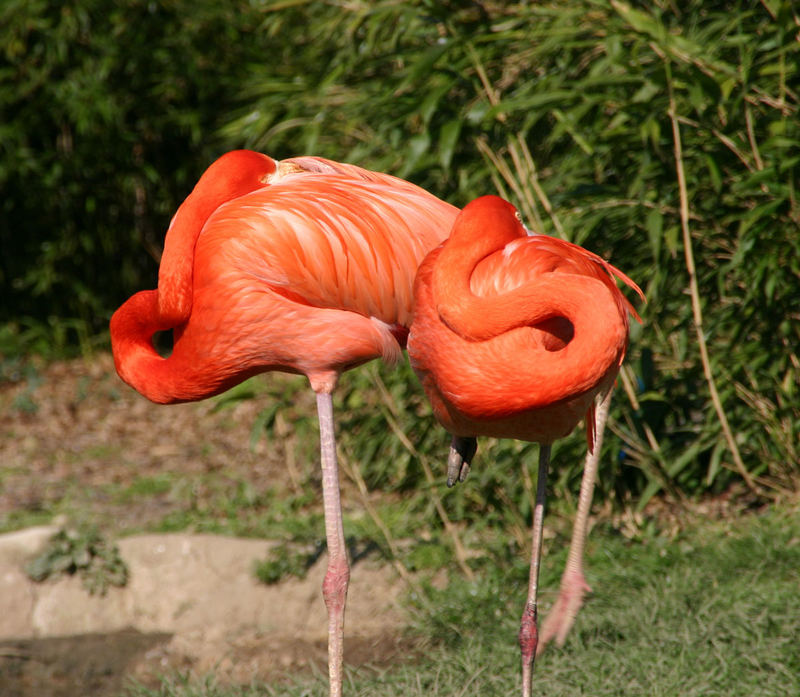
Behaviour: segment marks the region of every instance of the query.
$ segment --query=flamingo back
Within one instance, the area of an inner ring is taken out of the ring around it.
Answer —
[[[458,210],[417,187],[397,179],[393,182],[353,180],[339,174],[290,177],[221,206],[208,220],[198,239],[194,272],[195,292],[234,279],[267,289],[308,306],[352,311],[390,324],[409,325],[413,301],[413,279],[424,256],[447,235]]]
[[[615,279],[620,280],[644,299],[644,295],[638,285],[625,274],[600,256],[576,244],[540,233],[535,233],[513,241],[477,264],[470,279],[471,288],[478,295],[498,295],[509,292],[546,273],[561,273],[581,275],[595,279],[603,283],[612,295],[627,326],[628,314],[640,321],[638,313],[616,284]]]

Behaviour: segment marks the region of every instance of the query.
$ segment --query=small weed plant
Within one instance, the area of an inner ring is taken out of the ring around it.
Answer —
[[[91,594],[105,595],[110,586],[125,586],[128,579],[128,569],[120,555],[118,547],[102,537],[96,529],[81,531],[67,529],[58,532],[51,538],[44,551],[27,565],[26,572],[31,579],[38,582],[63,574],[79,576],[85,589]]]

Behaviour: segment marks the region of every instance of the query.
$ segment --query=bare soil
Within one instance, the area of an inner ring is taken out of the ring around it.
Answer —
[[[0,385],[0,460],[3,472],[0,493],[0,516],[4,517],[20,511],[46,510],[63,499],[78,500],[85,515],[95,510],[120,530],[142,527],[162,518],[170,511],[169,497],[148,497],[145,509],[135,499],[122,506],[101,493],[113,488],[122,489],[142,479],[172,472],[192,479],[194,487],[205,474],[215,474],[215,481],[243,481],[259,490],[286,478],[284,453],[279,444],[260,442],[253,448],[249,447],[253,422],[264,403],[247,399],[228,409],[217,409],[213,401],[167,406],[153,405],[117,378],[110,354],[97,354],[89,360],[66,361],[45,365],[30,364],[11,374]],[[207,493],[201,488],[194,492],[199,504]]]
[[[245,400],[228,409],[216,409],[213,401],[164,407],[151,404],[117,379],[110,355],[101,354],[85,360],[0,367],[0,524],[7,529],[17,527],[16,521],[47,523],[52,511],[71,521],[100,523],[105,535],[144,530],[187,505],[185,495],[176,495],[176,484],[141,496],[119,494],[144,481],[167,473],[190,486],[193,507],[209,506],[219,486],[248,486],[256,494],[274,486],[296,487],[299,480],[312,481],[317,462],[295,463],[280,442],[261,441],[251,448],[251,429],[263,402],[256,399]],[[318,669],[323,680],[326,656],[324,608],[311,610],[319,615],[319,631],[296,636],[244,627],[216,627],[213,642],[207,633],[176,626],[153,632],[111,625],[108,630],[61,632],[56,636],[44,635],[41,627],[32,627],[27,635],[0,638],[0,694],[4,697],[75,697],[116,695],[129,677],[148,682],[169,670],[212,671],[220,678],[246,683],[255,678],[274,678],[298,670]],[[402,638],[400,614],[396,611],[398,580],[389,568],[370,574],[369,603],[349,617],[345,657],[349,664],[383,664],[409,651],[410,643]],[[322,600],[308,600],[308,580],[280,584],[281,602],[294,607]],[[176,619],[186,603],[197,601],[183,597],[184,588],[161,587],[158,593],[175,595]],[[308,401],[293,407],[313,412],[313,400],[298,389],[299,399]],[[218,600],[211,596],[205,600],[211,607]],[[271,375],[267,380],[294,380]],[[222,599],[227,589],[217,588]],[[360,574],[357,563],[352,576]]]

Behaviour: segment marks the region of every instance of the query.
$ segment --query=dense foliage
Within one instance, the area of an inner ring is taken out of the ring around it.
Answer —
[[[161,244],[169,218],[205,166],[225,148],[215,134],[238,95],[237,83],[249,61],[259,60],[263,47],[254,39],[260,16],[254,13],[242,15],[227,4],[211,3],[88,0],[79,2],[8,0],[0,10],[0,183],[3,197],[0,219],[0,320],[14,320],[41,351],[56,336],[61,348],[105,329],[110,313],[133,289],[154,285]]]
[[[800,459],[800,205],[796,199],[800,158],[798,13],[788,0],[753,2],[624,3],[618,0],[573,0],[567,3],[379,2],[254,2],[234,6],[201,0],[53,2],[11,0],[2,11],[0,180],[4,193],[1,233],[0,296],[7,343],[48,326],[76,326],[87,337],[101,330],[115,304],[134,290],[153,285],[160,241],[170,215],[206,163],[224,149],[246,145],[279,157],[310,152],[406,176],[459,206],[477,195],[499,191],[520,207],[531,224],[584,245],[607,257],[641,284],[648,298],[641,327],[634,326],[628,369],[621,377],[612,436],[601,477],[605,495],[648,497],[664,489],[675,495],[722,491],[738,480],[762,497],[795,489]],[[423,482],[416,456],[368,416],[347,423],[344,447],[365,463],[384,447],[390,455],[368,473],[372,486],[409,487]],[[522,485],[516,462],[530,447],[495,443],[482,460],[500,463],[481,483],[479,501],[460,500],[465,515],[474,508],[502,510]],[[405,375],[386,381],[398,404],[398,426],[434,454],[429,413]],[[560,448],[560,489],[576,489],[582,445],[578,434]],[[354,391],[381,379],[368,371],[345,381]],[[358,399],[383,404],[379,389]]]

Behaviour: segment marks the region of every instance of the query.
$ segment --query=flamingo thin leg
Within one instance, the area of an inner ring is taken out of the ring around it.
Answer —
[[[538,640],[537,619],[537,603],[539,571],[541,555],[544,513],[546,494],[546,482],[549,465],[551,449],[550,445],[540,445],[536,500],[533,514],[532,537],[532,547],[528,595],[522,617],[519,635],[519,642],[521,651],[522,671],[522,697],[530,697],[532,686],[532,677]]]
[[[570,548],[560,587],[559,597],[544,622],[537,651],[537,655],[543,651],[549,641],[554,638],[558,646],[562,646],[582,605],[585,593],[592,591],[586,581],[583,570],[583,560],[585,543],[588,533],[588,521],[607,419],[613,390],[613,385],[601,398],[595,414],[595,438],[593,450],[587,453]]]
[[[323,583],[323,595],[328,612],[328,652],[330,697],[341,697],[343,676],[343,638],[346,597],[350,574],[343,529],[334,429],[332,399],[331,393],[318,393],[317,400],[320,434],[324,512],[328,554],[328,567]]]

